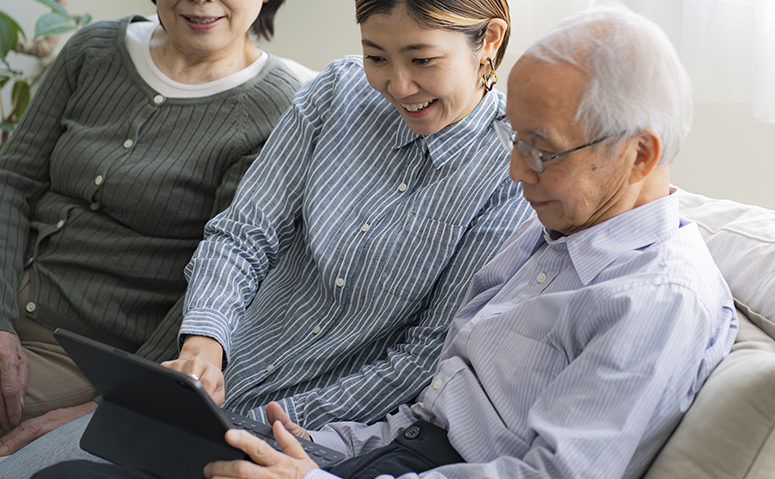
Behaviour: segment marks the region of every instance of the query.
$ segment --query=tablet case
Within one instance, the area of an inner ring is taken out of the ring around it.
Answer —
[[[149,472],[167,479],[204,478],[203,469],[207,463],[217,460],[247,459],[246,454],[228,445],[224,438],[225,431],[233,427],[228,417],[233,415],[216,406],[198,380],[148,360],[59,328],[53,333],[57,340],[101,395],[102,400],[82,437],[80,445],[86,451],[115,463]],[[343,459],[345,455],[300,439],[312,458],[321,466],[331,465]],[[248,420],[258,434],[272,438],[271,426]]]

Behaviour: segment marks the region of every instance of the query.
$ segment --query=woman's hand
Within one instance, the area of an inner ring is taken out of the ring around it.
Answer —
[[[16,452],[38,438],[67,423],[83,416],[96,410],[97,405],[93,400],[83,405],[53,410],[41,416],[26,420],[4,436],[0,437],[0,456],[6,456]]]
[[[23,403],[23,398],[26,393],[29,362],[27,357],[16,334],[0,330],[0,426],[4,431],[8,431],[19,424],[22,415]]]
[[[265,478],[278,478],[301,479],[310,471],[318,467],[316,463],[308,456],[301,445],[289,431],[288,432],[279,420],[273,423],[274,438],[285,452],[281,454],[264,441],[243,430],[228,430],[225,437],[228,444],[247,453],[253,462],[241,460],[235,461],[219,461],[208,464],[204,470],[204,475],[209,479],[232,478],[254,479]]]
[[[223,349],[219,342],[210,337],[190,335],[186,337],[178,359],[171,361],[163,362],[162,366],[184,373],[201,382],[207,392],[216,404],[220,406],[224,401],[224,379],[221,369],[223,354]]]

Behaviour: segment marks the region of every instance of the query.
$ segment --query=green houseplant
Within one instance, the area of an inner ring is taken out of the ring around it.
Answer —
[[[7,59],[9,52],[15,52],[36,57],[46,57],[53,51],[58,39],[58,35],[75,30],[91,21],[90,14],[72,15],[65,9],[64,0],[33,0],[48,7],[50,11],[39,17],[36,23],[34,35],[30,40],[17,21],[0,9],[0,90],[10,89],[10,106],[0,97],[0,130],[2,134],[0,141],[0,149],[7,140],[25,111],[31,97],[33,87],[38,83],[50,64],[46,64],[40,71],[33,73],[22,71],[12,68]]]

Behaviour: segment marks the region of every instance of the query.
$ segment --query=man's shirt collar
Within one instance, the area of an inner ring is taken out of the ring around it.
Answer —
[[[582,283],[587,285],[610,264],[627,252],[647,247],[662,237],[680,226],[680,220],[677,194],[672,194],[650,202],[642,206],[616,216],[592,227],[571,235],[552,240],[549,235],[549,231],[545,229],[534,250],[544,243],[551,245],[565,244],[572,262]]]

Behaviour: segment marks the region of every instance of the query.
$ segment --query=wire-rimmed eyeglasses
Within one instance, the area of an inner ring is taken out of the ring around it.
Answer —
[[[542,173],[545,168],[545,163],[606,140],[614,136],[607,136],[577,147],[555,154],[545,158],[540,150],[533,145],[521,139],[517,139],[517,134],[510,126],[504,114],[495,118],[491,122],[501,143],[510,150],[516,145],[530,168],[537,173]]]

